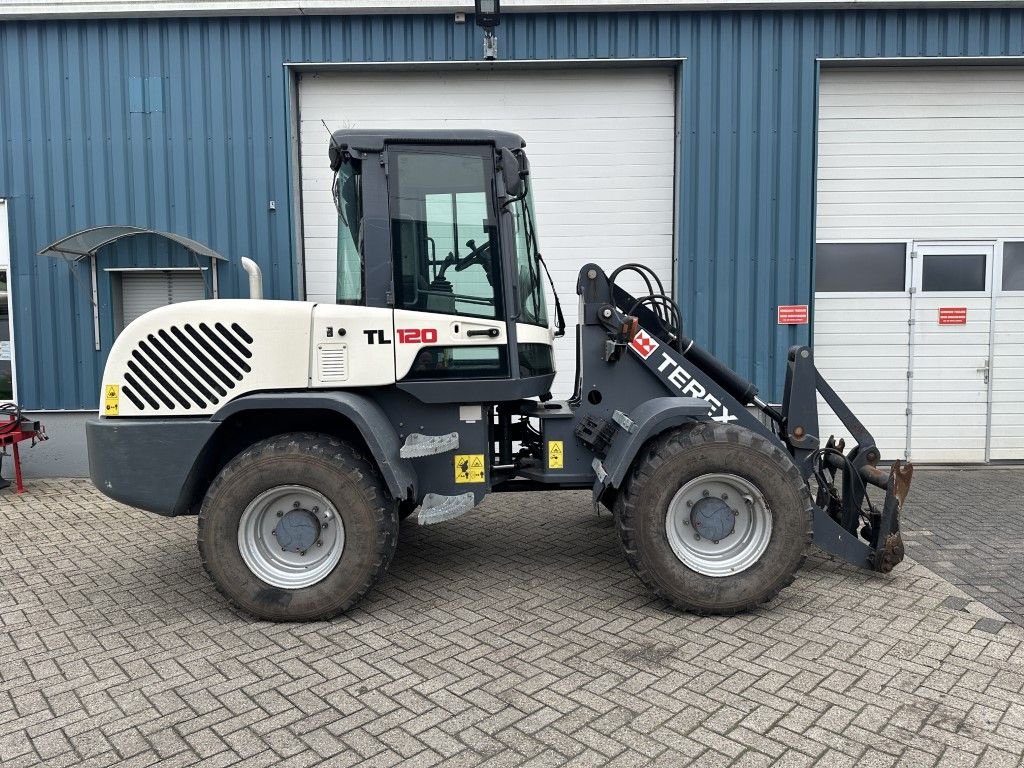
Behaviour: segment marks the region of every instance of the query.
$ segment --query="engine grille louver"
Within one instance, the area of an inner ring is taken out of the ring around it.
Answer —
[[[193,408],[205,409],[218,404],[251,372],[252,336],[235,322],[228,327],[219,322],[173,325],[147,335],[132,351],[123,379],[122,393],[138,410],[189,410]]]
[[[317,349],[317,358],[318,378],[320,382],[339,382],[346,381],[348,377],[347,344],[320,344]]]

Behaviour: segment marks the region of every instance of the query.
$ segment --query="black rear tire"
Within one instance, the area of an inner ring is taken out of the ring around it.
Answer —
[[[771,599],[792,581],[804,559],[811,538],[813,509],[809,491],[791,457],[780,447],[748,429],[730,425],[699,423],[679,429],[654,439],[642,449],[614,506],[620,541],[631,568],[654,593],[676,607],[701,614],[730,614],[748,610]],[[665,526],[672,500],[680,489],[695,479],[720,473],[738,476],[753,485],[762,495],[771,518],[771,533],[762,555],[744,570],[726,575],[706,575],[688,567],[674,552]]]
[[[275,621],[302,621],[327,619],[347,610],[365,596],[387,570],[395,552],[398,530],[397,504],[389,498],[375,467],[348,444],[325,434],[295,433],[277,436],[255,444],[229,462],[209,487],[199,515],[198,544],[203,564],[219,591],[235,606],[259,618]],[[332,503],[344,526],[344,543],[339,562],[317,583],[299,588],[282,588],[262,580],[247,566],[239,547],[239,524],[247,506],[268,489],[292,485],[304,486],[320,494]]]

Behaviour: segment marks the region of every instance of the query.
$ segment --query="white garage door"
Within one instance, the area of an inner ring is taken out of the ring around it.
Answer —
[[[490,128],[517,132],[525,138],[531,166],[541,248],[561,296],[568,326],[566,338],[556,341],[556,397],[571,394],[575,363],[573,326],[577,316],[575,286],[578,269],[590,260],[608,269],[627,261],[641,261],[656,270],[670,291],[672,286],[673,216],[675,152],[675,69],[652,69],[580,69],[479,72],[321,72],[301,75],[299,89],[301,174],[306,290],[308,300],[334,302],[335,282],[336,216],[330,196],[331,173],[327,163],[328,138],[322,120],[331,128]]]
[[[1012,255],[1012,240],[1024,239],[1024,67],[859,68],[822,70],[819,100],[817,247],[814,346],[819,367],[875,435],[887,460],[908,455],[916,461],[978,461],[1024,457],[1024,408],[1020,394],[1024,386],[1024,350],[1019,330],[1024,324],[1024,304],[1009,271],[1003,280],[1004,251]],[[844,432],[834,419],[825,418],[822,431]]]

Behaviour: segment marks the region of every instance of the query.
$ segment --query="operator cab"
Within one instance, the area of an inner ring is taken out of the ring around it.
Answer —
[[[397,385],[424,401],[500,401],[548,395],[554,376],[552,342],[541,275],[542,259],[538,249],[528,165],[521,136],[492,130],[378,132],[344,130],[333,133],[329,153],[334,176],[333,195],[338,214],[337,303],[394,309]]]

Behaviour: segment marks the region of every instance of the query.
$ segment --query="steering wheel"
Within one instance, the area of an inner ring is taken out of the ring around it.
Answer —
[[[477,248],[474,239],[467,240],[466,247],[471,250],[467,256],[460,258],[455,261],[454,268],[456,272],[460,272],[476,264],[480,264],[488,274],[489,279],[490,253],[490,240]]]

